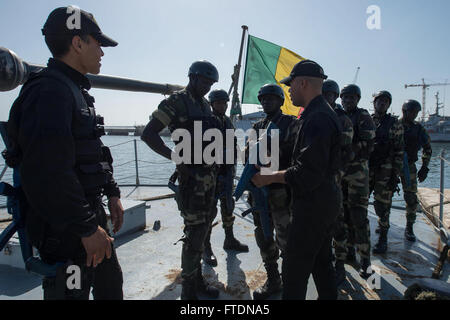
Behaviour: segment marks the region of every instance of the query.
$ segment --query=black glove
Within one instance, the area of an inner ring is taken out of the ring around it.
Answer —
[[[417,175],[418,177],[418,179],[420,183],[426,180],[429,170],[427,167],[423,166],[422,166],[420,170],[419,170]]]

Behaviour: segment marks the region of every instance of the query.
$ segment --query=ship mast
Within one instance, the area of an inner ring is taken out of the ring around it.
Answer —
[[[443,109],[444,108],[443,103],[440,103],[439,100],[439,92],[436,92],[435,96],[436,100],[436,115],[439,116],[439,109]]]

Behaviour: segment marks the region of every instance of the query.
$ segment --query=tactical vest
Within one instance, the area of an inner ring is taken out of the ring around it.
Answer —
[[[390,115],[391,114],[386,114],[382,119],[378,125],[376,131],[376,136],[374,142],[374,150],[371,154],[369,164],[371,167],[378,166],[385,162],[391,155],[392,147],[393,147],[392,142],[389,138],[389,132],[393,125],[395,124],[396,118]]]
[[[353,143],[354,145],[361,141],[359,141],[359,119],[363,109],[357,108],[356,108],[354,112],[351,114],[347,113],[347,115],[351,120],[353,124],[354,135],[353,136]]]
[[[351,114],[347,113],[348,116],[351,120],[353,124],[353,128],[354,132],[352,144],[355,146],[362,141],[360,139],[359,126],[360,118],[363,111],[365,111],[366,110],[360,108],[356,108],[354,112]],[[355,154],[355,159],[359,159],[368,160],[370,157],[370,151],[366,148],[362,148],[364,149],[359,150],[357,154]]]
[[[71,91],[75,102],[75,106],[72,117],[72,135],[74,139],[75,149],[75,172],[85,192],[86,196],[95,196],[100,195],[103,190],[103,186],[109,182],[112,176],[112,158],[108,147],[102,145],[100,138],[104,134],[103,122],[103,118],[96,115],[94,107],[94,98],[89,95],[85,90],[81,91],[69,78],[57,69],[47,68],[32,76],[24,85],[20,93],[20,97],[24,96],[28,90],[41,82],[46,78],[53,78],[65,84]],[[16,164],[20,164],[20,159],[21,153],[17,146],[17,141],[9,141],[12,148],[12,153],[16,156],[15,160]],[[21,99],[17,99],[19,105],[13,105],[13,108],[20,108]],[[17,130],[19,123],[16,118],[16,123],[11,125]],[[20,109],[17,110],[20,118]],[[12,137],[18,136],[13,133]]]
[[[418,161],[418,152],[421,148],[422,147],[421,143],[420,134],[421,125],[419,123],[413,122],[415,123],[408,127],[404,126],[404,133],[405,151],[407,154],[409,163]]]
[[[215,117],[205,99],[204,108],[199,104],[195,105],[191,100],[187,98],[185,91],[182,91],[174,94],[178,95],[177,100],[180,99],[183,104],[184,114],[180,115],[177,121],[169,126],[170,133],[173,133],[177,129],[185,129],[190,133],[191,139],[191,164],[194,164],[194,153],[195,133],[194,135],[195,122],[201,122],[202,127],[201,138],[203,140],[203,136],[206,131],[210,129],[221,129],[220,123],[216,116]],[[202,141],[202,156],[205,148],[213,141]],[[204,162],[203,155],[202,158],[202,165],[207,165]]]
[[[280,116],[276,115],[272,120],[279,129],[279,170],[284,170],[290,167],[290,162],[292,154],[293,145],[286,143],[289,138],[287,130],[292,123],[295,119],[291,116],[286,115],[280,112]],[[257,132],[257,135],[259,135],[259,129],[267,129],[271,121],[267,119],[265,119],[255,124],[254,128]]]
[[[222,133],[223,137],[223,163],[226,164],[227,153],[233,153],[234,155],[234,160],[238,159],[237,158],[237,151],[235,147],[235,144],[236,138],[233,134],[233,141],[227,141],[227,130],[232,129],[233,131],[235,130],[230,118],[225,115],[219,115],[213,112],[214,116],[217,118],[218,122],[220,125],[220,129]],[[232,166],[236,165],[236,161],[232,164],[228,163],[228,165],[232,165]],[[230,150],[228,149],[232,148],[235,150]]]

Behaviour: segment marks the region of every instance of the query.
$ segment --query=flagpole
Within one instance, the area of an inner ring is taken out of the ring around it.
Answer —
[[[228,95],[230,95],[233,88],[234,88],[233,92],[233,96],[231,110],[233,110],[239,102],[238,90],[238,86],[240,73],[241,63],[246,32],[248,31],[248,26],[244,25],[241,28],[243,29],[242,34],[240,49],[238,63],[234,68],[234,72],[232,76],[232,83],[228,92]]]

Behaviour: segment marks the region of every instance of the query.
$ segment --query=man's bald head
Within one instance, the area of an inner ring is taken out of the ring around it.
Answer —
[[[297,76],[291,81],[289,90],[293,104],[296,106],[300,106],[306,108],[310,101],[322,93],[322,88],[324,79],[320,78],[305,76]]]

